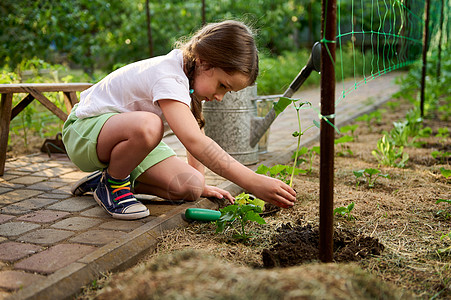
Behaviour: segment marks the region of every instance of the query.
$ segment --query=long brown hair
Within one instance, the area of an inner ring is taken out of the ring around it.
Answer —
[[[202,60],[210,67],[219,68],[231,75],[237,72],[244,74],[249,78],[248,84],[251,85],[255,83],[259,71],[258,60],[258,51],[256,47],[252,32],[249,27],[243,23],[238,21],[229,20],[223,22],[207,24],[195,33],[190,40],[185,43],[179,41],[178,46],[183,52],[185,71],[189,80],[191,89],[194,85],[196,70],[196,59]],[[201,129],[205,125],[205,121],[202,114],[202,102],[193,94],[191,94],[191,109]]]

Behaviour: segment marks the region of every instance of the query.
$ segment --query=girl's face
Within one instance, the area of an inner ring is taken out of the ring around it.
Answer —
[[[225,94],[230,91],[238,91],[248,86],[248,80],[247,76],[241,73],[237,72],[232,75],[227,74],[226,72],[219,68],[212,68],[206,69],[201,65],[196,75],[194,82],[194,93],[198,99],[208,101],[222,101]]]

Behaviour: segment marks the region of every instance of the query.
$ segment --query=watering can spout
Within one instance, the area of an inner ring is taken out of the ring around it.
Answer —
[[[296,92],[309,76],[313,70],[320,72],[321,50],[321,44],[317,41],[312,48],[312,52],[307,63],[292,82],[288,88],[281,97],[291,98],[295,92]],[[268,113],[265,117],[254,117],[251,122],[251,127],[250,146],[253,147],[257,144],[273,122],[277,116],[275,111],[273,107]]]

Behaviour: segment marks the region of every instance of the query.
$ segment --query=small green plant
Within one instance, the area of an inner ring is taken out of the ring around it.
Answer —
[[[354,124],[350,125],[346,125],[341,127],[340,130],[341,133],[346,134],[347,132],[351,132],[352,137],[356,140],[358,139],[357,135],[355,133],[356,129],[360,126],[357,124]]]
[[[394,122],[393,124],[394,128],[390,131],[389,135],[390,139],[394,144],[395,145],[399,147],[403,147],[411,144],[415,141],[416,137],[415,137],[410,141],[409,142],[411,135],[411,129],[408,125],[408,121],[405,121],[401,122]]]
[[[440,172],[442,175],[443,176],[447,179],[449,179],[451,176],[451,170],[446,169],[443,167],[441,167],[440,170]]]
[[[409,158],[409,155],[403,151],[403,147],[397,148],[389,138],[385,135],[380,139],[378,140],[377,145],[377,149],[372,151],[373,156],[377,159],[380,165],[390,166],[402,168],[404,167]]]
[[[448,158],[449,157],[451,156],[451,152],[445,151],[435,151],[431,152],[431,155],[434,159],[439,160],[440,163],[444,163]]]
[[[440,240],[442,241],[446,240],[451,243],[451,230],[449,233],[445,234],[442,233]],[[436,251],[440,254],[446,253],[447,252],[451,252],[451,246],[447,246],[449,247],[439,249]]]
[[[430,137],[432,134],[432,128],[430,127],[424,127],[419,130],[418,136],[421,137]]]
[[[445,138],[449,137],[449,129],[445,127],[443,128],[438,128],[438,133],[434,136],[439,137]]]
[[[367,179],[368,187],[372,188],[373,187],[375,186],[376,180],[380,177],[386,178],[390,178],[390,174],[382,174],[380,170],[372,168],[367,168],[362,170],[354,171],[353,172],[356,178],[356,187],[358,187],[360,183],[359,178],[362,177],[366,177]]]
[[[397,110],[395,109],[398,108],[400,106],[400,102],[387,102],[386,105],[393,111]]]
[[[352,156],[353,154],[352,150],[348,149],[350,148],[346,146],[345,143],[354,141],[354,139],[353,137],[348,135],[344,135],[344,136],[334,140],[335,145],[340,145],[340,151],[337,152],[337,155],[340,156],[344,156],[348,155]]]
[[[257,198],[253,198],[248,194],[242,193],[235,198],[235,204],[226,207],[220,210],[221,212],[221,217],[216,222],[216,233],[222,233],[228,227],[232,227],[236,234],[232,235],[233,238],[245,242],[254,236],[250,233],[246,232],[246,225],[249,221],[253,221],[259,224],[266,224],[266,222],[259,214],[263,211],[264,202]]]
[[[309,175],[312,172],[313,168],[313,163],[315,156],[320,154],[320,147],[318,146],[314,146],[311,148],[303,147],[297,151],[298,158],[299,157],[306,156],[307,159],[303,158],[299,159],[298,160],[296,167],[305,162],[308,163],[308,168],[304,170],[306,170]],[[295,158],[296,152],[292,155],[293,160]]]
[[[445,209],[440,209],[437,213],[437,215],[442,215],[444,218],[446,220],[451,218],[451,214],[449,210]],[[451,200],[449,199],[439,199],[436,201],[436,205],[437,204],[444,202],[442,203],[447,203],[451,205]]]
[[[276,165],[272,167],[268,167],[268,166],[262,164],[257,168],[256,173],[259,174],[266,175],[283,181],[288,184],[290,184],[290,178],[292,174],[296,175],[300,174],[304,174],[308,172],[305,170],[286,165]]]
[[[421,113],[419,109],[412,109],[407,112],[405,118],[406,126],[408,127],[408,131],[410,136],[413,137],[417,136],[419,132],[422,127],[423,119],[421,116]]]
[[[356,118],[357,121],[361,121],[365,122],[371,133],[373,130],[373,121],[376,123],[380,123],[381,121],[382,116],[381,111],[377,110],[367,114],[365,114]]]
[[[291,170],[291,175],[290,179],[287,183],[291,188],[295,173],[297,172],[296,169],[298,156],[298,152],[300,148],[300,140],[303,134],[304,135],[306,131],[318,124],[315,124],[310,126],[306,129],[302,131],[301,124],[300,115],[300,111],[305,105],[309,108],[311,108],[311,103],[307,101],[303,102],[300,102],[299,99],[291,99],[286,97],[282,97],[274,104],[274,108],[276,116],[283,112],[288,105],[292,103],[296,111],[299,131],[292,132],[292,136],[297,137],[297,146],[296,148],[293,166]]]
[[[355,220],[355,218],[351,213],[351,212],[354,208],[355,204],[356,203],[352,202],[347,206],[339,207],[335,208],[333,212],[334,216],[337,214],[343,216],[348,217],[346,218],[350,221]]]

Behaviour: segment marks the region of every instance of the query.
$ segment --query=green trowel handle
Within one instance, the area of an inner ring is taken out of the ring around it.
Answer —
[[[190,220],[205,221],[215,221],[219,219],[221,215],[221,212],[213,210],[200,208],[187,208],[185,212],[185,217]]]

